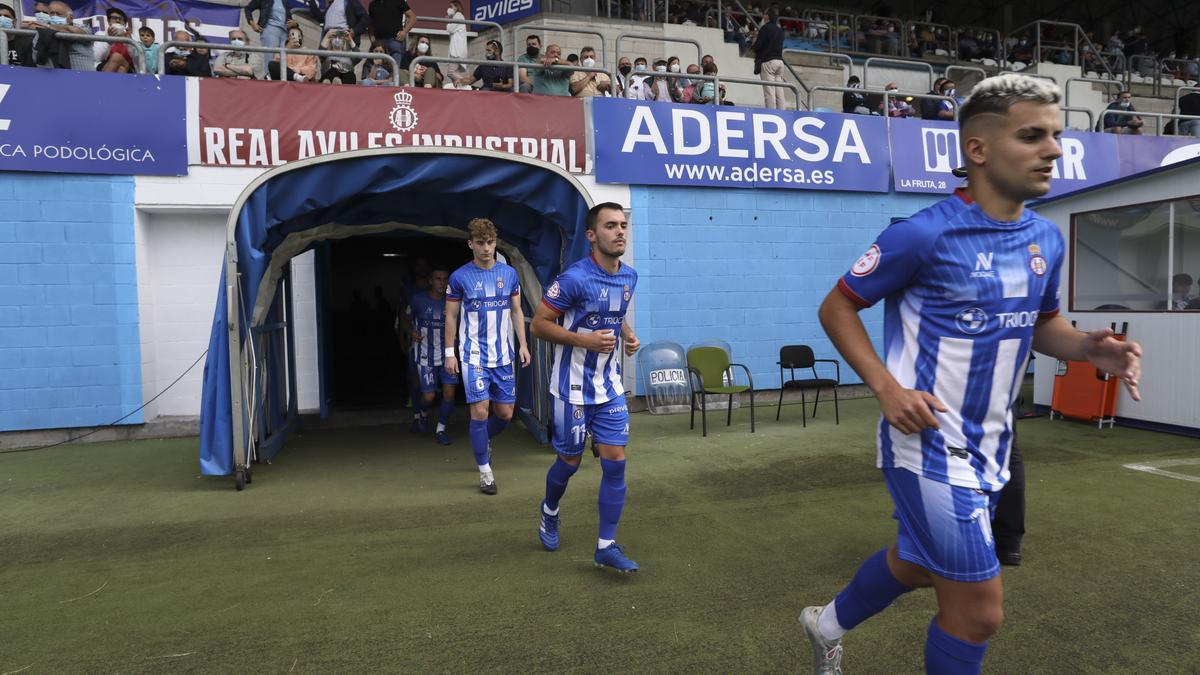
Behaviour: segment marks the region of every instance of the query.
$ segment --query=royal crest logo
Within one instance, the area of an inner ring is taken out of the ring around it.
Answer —
[[[389,121],[392,127],[398,132],[405,133],[414,130],[419,122],[419,117],[412,105],[413,97],[411,93],[402,90],[394,95],[395,107],[389,112]]]
[[[504,283],[502,279],[497,279],[497,280],[496,284],[499,289],[503,289],[504,285]]]
[[[546,295],[550,298],[555,299],[559,297],[561,293],[561,288],[558,281],[556,279],[547,290]]]

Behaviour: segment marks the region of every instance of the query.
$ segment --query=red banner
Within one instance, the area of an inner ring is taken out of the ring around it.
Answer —
[[[271,167],[300,159],[359,149],[420,146],[477,148],[544,160],[574,173],[590,173],[586,155],[583,102],[578,98],[440,89],[318,85],[314,84],[204,79],[200,81],[200,144],[202,165]]]

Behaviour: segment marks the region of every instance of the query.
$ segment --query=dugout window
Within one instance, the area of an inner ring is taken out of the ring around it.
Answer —
[[[1071,229],[1071,260],[1070,311],[1144,311],[1149,312],[1200,311],[1200,196],[1118,207],[1074,214]]]

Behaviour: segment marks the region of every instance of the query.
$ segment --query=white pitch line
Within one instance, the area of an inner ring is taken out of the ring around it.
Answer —
[[[1165,467],[1200,465],[1200,458],[1187,459],[1162,460],[1153,462],[1137,463],[1123,465],[1123,467],[1133,470],[1191,482],[1200,482],[1200,477],[1171,471],[1164,470]]]

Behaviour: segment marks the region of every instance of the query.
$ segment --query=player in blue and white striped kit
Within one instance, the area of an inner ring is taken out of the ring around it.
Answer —
[[[453,411],[456,385],[459,381],[458,374],[448,372],[444,365],[445,321],[445,306],[449,272],[445,266],[435,265],[428,276],[429,288],[415,293],[409,298],[405,312],[405,332],[410,336],[412,359],[420,395],[416,403],[416,416],[412,429],[413,433],[425,433],[427,426],[427,411],[432,405],[440,385],[442,396],[435,438],[441,445],[450,445],[450,440],[446,432],[446,426]]]
[[[960,142],[968,173],[968,188],[886,229],[826,298],[820,310],[821,322],[836,347],[877,396],[882,412],[877,434],[877,462],[896,508],[897,542],[869,557],[843,591],[825,607],[807,607],[799,618],[813,648],[816,674],[841,673],[841,636],[907,592],[922,587],[935,587],[940,610],[928,626],[925,659],[927,673],[979,673],[989,640],[1003,620],[1003,591],[989,521],[1000,490],[1007,481],[1012,403],[1022,382],[1031,348],[1063,360],[1085,360],[1121,378],[1136,401],[1141,347],[1113,339],[1111,330],[1078,333],[1059,313],[1059,274],[1065,250],[1058,226],[1024,208],[1025,200],[1047,194],[1063,124],[1056,85],[1010,73],[978,83],[960,113]],[[883,361],[876,354],[857,311],[885,299]]]
[[[602,203],[590,209],[587,216],[586,235],[592,244],[592,255],[568,267],[547,289],[530,327],[536,337],[555,343],[551,375],[553,446],[559,456],[548,472],[545,498],[539,507],[539,537],[544,547],[552,552],[559,547],[559,504],[569,481],[581,462],[586,436],[590,431],[599,450],[602,475],[598,498],[599,536],[594,559],[598,566],[611,567],[622,573],[636,571],[639,566],[625,555],[623,548],[614,541],[625,498],[625,451],[629,435],[629,418],[621,377],[620,352],[632,357],[639,347],[638,339],[624,319],[637,283],[637,273],[619,260],[626,250],[629,225],[621,206],[614,203]]]
[[[469,245],[474,259],[451,274],[446,299],[445,368],[451,373],[460,373],[471,416],[469,430],[472,450],[480,473],[480,491],[495,496],[497,487],[490,463],[490,439],[502,431],[511,419],[516,398],[516,383],[513,366],[514,358],[518,358],[522,367],[529,365],[530,357],[526,339],[520,289],[516,270],[496,260],[497,229],[490,220],[477,218],[468,223]],[[519,351],[512,346],[515,327]]]

